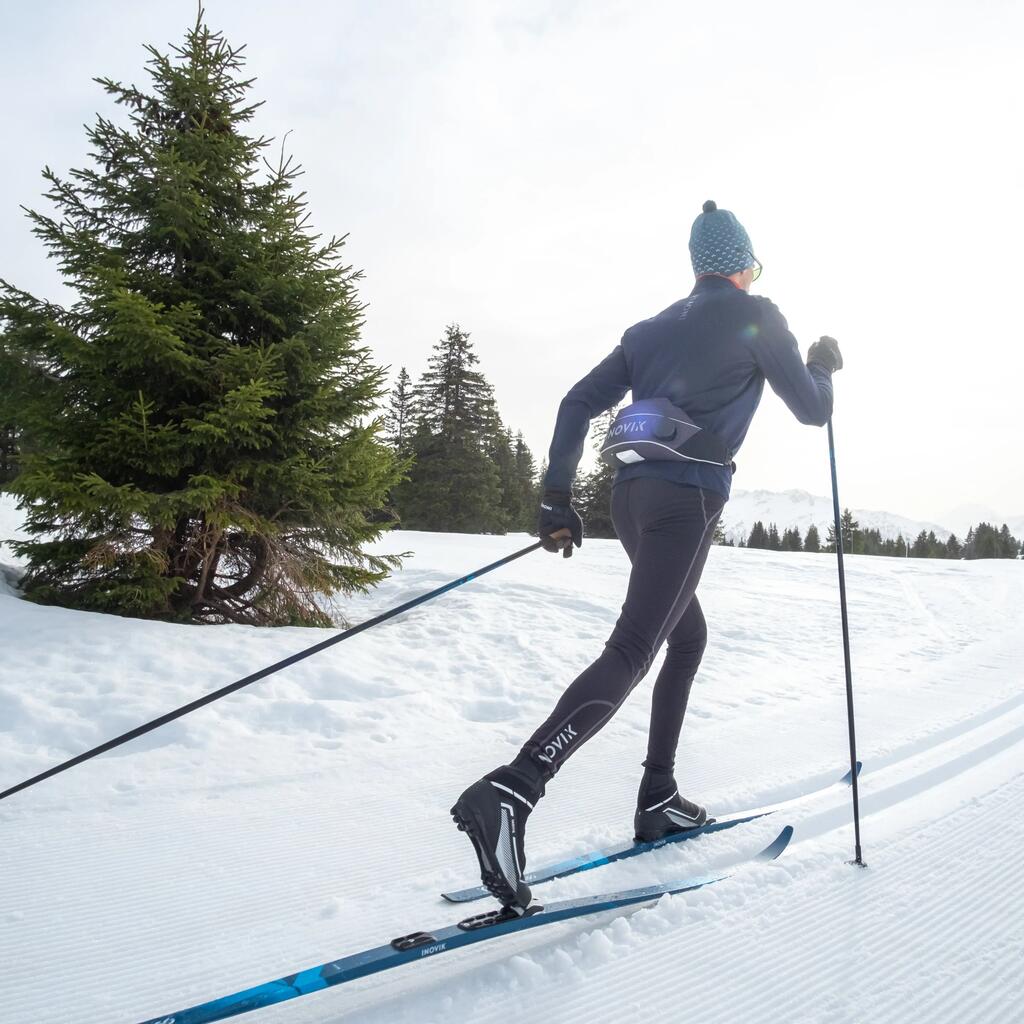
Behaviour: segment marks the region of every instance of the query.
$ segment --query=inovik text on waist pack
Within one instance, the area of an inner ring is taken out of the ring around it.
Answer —
[[[614,418],[600,452],[601,460],[614,468],[642,461],[663,461],[667,460],[701,462],[725,466],[732,466],[732,452],[721,438],[695,424],[689,416],[667,399],[655,398],[635,402],[621,409]]]

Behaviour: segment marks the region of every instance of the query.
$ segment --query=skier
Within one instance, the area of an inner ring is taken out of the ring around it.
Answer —
[[[706,644],[707,630],[696,591],[717,523],[730,492],[733,454],[739,449],[768,382],[801,423],[822,426],[832,414],[832,374],[844,365],[836,340],[825,336],[810,346],[805,365],[784,317],[768,299],[748,294],[761,271],[748,235],[735,216],[708,200],[692,225],[689,247],[696,284],[688,297],[628,329],[613,352],[570,389],[558,409],[537,528],[545,550],[569,556],[583,541],[583,522],[572,504],[571,487],[591,420],[619,403],[630,389],[635,403],[666,398],[719,444],[726,457],[699,461],[674,450],[657,459],[635,455],[615,473],[611,510],[616,532],[631,561],[631,573],[621,614],[601,655],[567,687],[552,712],[509,765],[500,766],[464,791],[452,809],[453,819],[472,841],[484,885],[510,912],[523,913],[532,895],[524,880],[526,820],[555,774],[610,718],[649,669],[658,650],[667,642],[667,653],[653,689],[649,742],[633,826],[637,840],[650,840],[707,823],[707,810],[682,796],[674,778],[674,757],[691,686]]]

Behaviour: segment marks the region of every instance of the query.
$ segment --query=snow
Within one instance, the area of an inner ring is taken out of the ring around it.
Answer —
[[[847,1022],[1009,1021],[1018,1018],[1024,986],[1019,957],[1024,940],[1024,687],[1024,573],[1018,561],[955,562],[852,557],[847,561],[867,870],[853,869],[849,788],[835,783],[848,766],[843,667],[834,561],[826,556],[714,548],[700,590],[712,636],[683,731],[678,776],[685,792],[721,814],[783,802],[770,819],[544,885],[536,896],[551,900],[706,873],[760,849],[787,822],[797,831],[780,861],[743,869],[727,882],[621,916],[588,918],[494,941],[253,1013],[252,1024],[311,1024],[640,1020]],[[106,1024],[147,1019],[474,912],[440,902],[439,891],[473,883],[475,860],[447,810],[464,785],[513,754],[566,684],[599,651],[621,603],[628,564],[616,542],[588,540],[572,560],[533,554],[141,739],[0,802],[0,994],[4,1024]],[[0,588],[0,789],[330,634],[324,630],[185,627],[35,606]],[[649,710],[650,682],[641,684],[611,724],[567,764],[530,820],[528,851],[534,865],[628,838]],[[528,544],[527,538],[399,533],[380,541],[380,551],[413,551],[404,568],[371,594],[345,601],[340,610],[355,623]],[[18,525],[10,505],[0,502],[0,537]]]
[[[0,566],[7,564],[9,570],[17,560],[10,547],[9,541],[27,539],[27,535],[22,527],[22,516],[16,507],[16,499],[11,495],[0,492]],[[0,586],[3,586],[3,578],[0,576]]]

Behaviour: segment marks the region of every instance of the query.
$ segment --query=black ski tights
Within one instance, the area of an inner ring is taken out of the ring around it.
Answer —
[[[695,593],[725,499],[713,492],[656,478],[634,478],[613,487],[612,520],[632,565],[626,597],[616,625],[601,655],[572,682],[549,717],[528,741],[512,767],[550,778],[570,756],[605,724],[648,671],[658,650],[667,640],[668,650],[653,689],[647,767],[658,774],[670,775],[691,685],[706,644],[706,623]]]

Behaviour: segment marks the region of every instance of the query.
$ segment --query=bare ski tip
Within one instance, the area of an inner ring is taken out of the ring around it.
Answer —
[[[852,784],[853,776],[852,770],[846,773],[840,781],[848,785]],[[856,767],[857,777],[859,778],[863,766],[862,762],[858,760],[856,763]]]
[[[794,832],[793,827],[787,825],[779,834],[774,841],[759,854],[755,859],[763,862],[775,860],[783,853],[788,846],[792,838]]]

